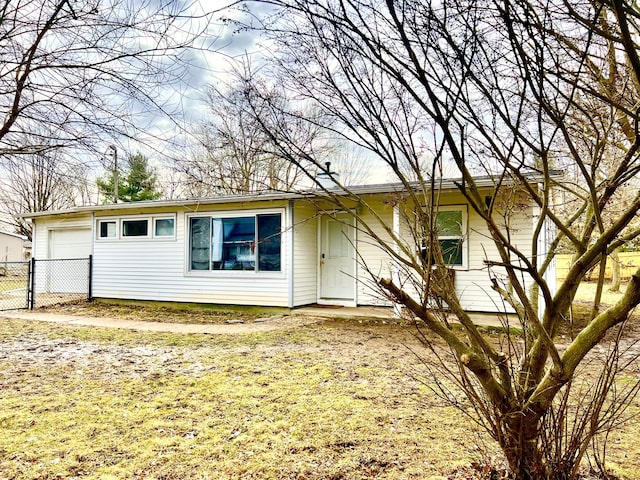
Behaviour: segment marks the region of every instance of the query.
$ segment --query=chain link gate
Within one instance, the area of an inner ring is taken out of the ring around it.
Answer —
[[[28,308],[30,303],[29,293],[31,264],[29,261],[4,261],[0,263],[0,311],[23,309]]]
[[[65,259],[46,259],[17,262],[1,262],[0,267],[0,310],[32,309],[50,305],[78,300],[90,300],[92,296],[92,256],[87,258]]]
[[[55,304],[79,300],[86,300],[91,298],[92,257],[85,258],[65,259],[32,259],[31,266],[30,304],[28,308],[33,309]]]

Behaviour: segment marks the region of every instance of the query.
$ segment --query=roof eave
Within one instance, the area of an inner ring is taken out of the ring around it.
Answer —
[[[65,210],[55,211],[33,212],[23,214],[21,218],[30,219],[52,216],[71,216],[108,211],[123,211],[148,208],[167,208],[198,205],[212,205],[229,203],[291,200],[309,198],[327,197],[331,195],[346,195],[353,194],[360,195],[401,193],[407,189],[402,183],[388,184],[366,185],[347,187],[343,190],[339,189],[320,190],[314,189],[297,192],[276,192],[249,194],[227,195],[194,199],[166,200],[159,200],[98,205],[76,207]],[[440,179],[435,184],[439,190],[459,190],[459,184],[463,183],[463,179]],[[496,185],[496,177],[492,176],[476,177],[474,181],[478,188],[489,188]],[[543,182],[544,175],[529,175],[527,179],[532,183]],[[415,181],[410,186],[418,190],[425,185]],[[552,171],[551,176],[556,180],[561,177],[561,172]]]

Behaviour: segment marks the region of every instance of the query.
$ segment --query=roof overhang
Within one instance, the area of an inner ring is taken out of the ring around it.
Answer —
[[[201,205],[210,205],[243,202],[241,203],[272,201],[284,200],[303,197],[304,195],[293,193],[264,193],[262,194],[232,195],[225,195],[194,199],[164,200],[141,201],[112,204],[95,205],[74,207],[69,209],[54,211],[31,212],[22,215],[23,218],[32,218],[61,215],[76,215],[103,212],[137,210],[149,208],[170,208],[185,207]]]
[[[246,194],[223,195],[191,199],[161,200],[144,201],[97,205],[81,206],[59,211],[50,211],[32,212],[21,215],[26,219],[53,216],[73,216],[104,212],[123,212],[156,208],[169,208],[192,207],[203,205],[218,205],[222,204],[284,201],[291,200],[328,198],[332,196],[388,194],[400,194],[407,191],[407,185],[400,183],[387,183],[381,184],[364,185],[324,190],[325,189],[313,189],[294,192],[265,192]],[[409,184],[409,188],[420,190],[433,187],[439,191],[458,190],[464,183],[462,179],[439,179],[430,184],[414,182]],[[498,177],[494,176],[480,176],[472,179],[478,188],[495,188]],[[527,175],[526,178],[529,183],[539,183],[545,180],[542,175]],[[558,172],[553,171],[551,176],[556,180],[562,175]],[[506,185],[510,182],[502,182]]]
[[[10,232],[4,230],[0,230],[0,234],[2,234],[20,239],[21,240],[26,241],[27,239],[27,237],[16,233]]]

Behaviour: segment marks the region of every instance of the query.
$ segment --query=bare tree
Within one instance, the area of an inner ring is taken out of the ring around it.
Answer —
[[[288,103],[287,95],[276,86],[270,84],[252,71],[249,65],[245,64],[232,75],[232,80],[227,84],[209,86],[207,90],[207,104],[211,118],[199,135],[202,147],[192,155],[192,159],[176,164],[184,178],[185,188],[190,195],[207,195],[254,192],[263,190],[288,191],[299,185],[304,175],[298,166],[281,157],[268,136],[263,131],[259,122],[255,120],[256,115],[265,120],[267,109],[270,113],[283,110]],[[317,152],[321,144],[317,127],[289,116],[286,127],[291,137],[305,149],[315,148]],[[277,123],[284,120],[273,115],[268,121]]]
[[[585,56],[583,65],[585,82],[589,84],[595,93],[606,100],[595,103],[590,97],[575,98],[575,106],[567,109],[567,117],[572,120],[566,122],[578,138],[585,137],[597,140],[589,142],[576,141],[575,145],[583,158],[590,158],[589,165],[596,183],[608,181],[619,166],[619,159],[629,153],[629,147],[634,145],[637,130],[634,125],[637,121],[637,107],[640,103],[640,86],[628,62],[620,61],[619,50],[615,36],[616,26],[611,23],[615,21],[608,9],[601,8],[598,17],[594,19],[594,24],[604,33],[596,58]],[[612,205],[623,211],[634,199],[638,190],[638,182],[631,180],[616,190],[612,198]],[[620,267],[619,252],[623,245],[611,251],[612,280],[611,291],[620,291]],[[587,195],[589,186],[581,182],[581,172],[571,165],[565,163],[565,167],[574,182]],[[580,47],[570,38],[564,37],[563,42],[566,47],[577,52]],[[606,229],[618,218],[614,215],[603,215],[602,221]],[[599,265],[599,277],[605,277],[605,261]],[[568,207],[574,208],[576,202]],[[569,152],[564,157],[571,157]],[[637,229],[637,221],[633,226]]]
[[[640,209],[640,194],[622,207],[616,197],[640,171],[640,135],[634,94],[619,84],[616,97],[602,94],[589,70],[593,65],[604,83],[613,79],[609,61],[628,71],[635,82],[640,76],[640,62],[636,48],[640,17],[633,5],[620,0],[609,2],[447,2],[343,0],[269,0],[276,12],[260,26],[274,52],[273,77],[298,97],[308,99],[322,112],[326,134],[341,136],[380,157],[405,189],[396,204],[404,220],[401,234],[386,223],[345,187],[322,194],[333,206],[358,217],[358,227],[380,245],[396,265],[398,275],[388,278],[372,271],[373,280],[396,302],[402,305],[428,330],[445,341],[453,353],[454,365],[441,364],[468,397],[472,419],[482,425],[501,446],[515,479],[577,478],[580,462],[596,434],[611,426],[620,398],[615,396],[615,376],[624,363],[617,347],[605,361],[597,388],[580,390],[590,400],[579,414],[567,406],[574,398],[578,367],[593,358],[593,348],[622,327],[640,301],[640,269],[632,277],[620,301],[601,311],[602,276],[589,322],[566,343],[558,336],[563,328],[571,329],[572,303],[582,277],[618,247],[640,235],[632,222]],[[487,283],[498,295],[505,312],[511,312],[524,335],[499,344],[491,341],[473,324],[445,267],[451,254],[438,239],[438,185],[449,164],[457,169],[457,186],[493,244],[486,260]],[[272,104],[270,111],[253,110],[280,154],[309,174],[323,162],[289,136],[285,122],[270,122],[273,116],[300,117]],[[556,290],[547,275],[559,243],[567,242],[575,253],[569,273]],[[516,241],[514,217],[518,212],[531,214],[535,230],[528,242]],[[606,126],[621,115],[631,120],[629,134],[614,144]],[[564,214],[554,209],[554,199],[569,198],[574,208]],[[553,166],[575,171],[576,182],[561,181]],[[484,171],[494,183],[488,190],[476,178]],[[452,328],[447,315],[454,315],[463,329]]]
[[[369,157],[368,151],[362,150],[350,143],[342,141],[338,141],[331,143],[325,158],[331,159],[331,169],[338,173],[340,183],[352,186],[370,183],[384,183],[384,174],[375,175],[375,159]],[[374,171],[372,173],[372,166]],[[377,170],[384,170],[379,168]]]
[[[0,163],[8,154],[35,153],[64,147],[102,152],[105,144],[97,141],[103,138],[141,138],[153,134],[140,128],[154,116],[178,113],[166,110],[168,104],[162,89],[176,84],[184,75],[183,64],[186,50],[209,25],[210,14],[197,15],[195,3],[172,1],[91,0],[80,2],[65,0],[2,0],[0,5],[0,106],[4,113],[0,125]]]
[[[32,227],[31,223],[24,220],[21,216],[24,212],[60,210],[74,206],[88,203],[89,198],[87,174],[87,167],[72,159],[63,156],[62,152],[54,150],[44,151],[12,157],[5,163],[0,183],[0,209],[12,219],[12,225],[16,232],[26,236],[31,240]]]

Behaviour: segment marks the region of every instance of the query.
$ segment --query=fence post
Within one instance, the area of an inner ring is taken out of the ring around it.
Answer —
[[[29,308],[31,300],[31,261],[27,261],[26,264],[27,268],[26,289],[25,308]]]
[[[33,310],[35,306],[35,299],[36,295],[35,288],[36,284],[35,279],[36,267],[35,269],[36,263],[36,259],[32,256],[30,263],[31,268],[30,269],[30,287],[31,293],[29,305],[29,310]]]
[[[89,264],[88,265],[88,301],[93,301],[93,285],[92,281],[93,275],[93,255],[91,254],[88,259]]]

